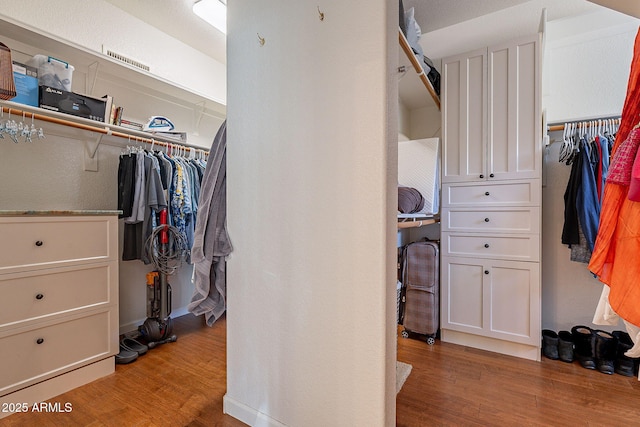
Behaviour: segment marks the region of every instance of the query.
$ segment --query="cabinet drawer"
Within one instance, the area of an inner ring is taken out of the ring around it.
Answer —
[[[116,351],[111,348],[110,329],[110,312],[102,312],[88,316],[66,321],[37,329],[29,330],[0,338],[0,390],[1,395],[71,370],[78,367],[108,357]]]
[[[0,249],[0,273],[16,267],[32,268],[36,266],[44,267],[59,264],[84,262],[108,259],[116,259],[117,248],[109,243],[117,241],[117,222],[115,218],[99,217],[35,217],[21,218],[12,217],[0,219],[0,241],[4,242]]]
[[[487,232],[522,233],[539,233],[540,227],[540,212],[539,207],[519,208],[508,208],[484,209],[481,210],[460,208],[445,210],[442,215],[442,231],[450,231]]]
[[[0,295],[4,295],[0,300],[0,328],[9,324],[36,319],[41,317],[65,312],[69,312],[102,304],[117,303],[112,300],[117,282],[117,278],[113,277],[115,268],[115,261],[106,264],[100,265],[91,264],[86,266],[39,270],[35,272],[0,275]]]
[[[497,236],[467,233],[455,233],[447,232],[442,234],[441,242],[443,255],[461,256],[466,257],[500,259],[538,262],[540,257],[540,239],[538,234],[502,234]]]
[[[442,189],[442,201],[443,207],[470,206],[535,206],[540,205],[541,199],[541,189],[539,180],[503,182],[497,183],[493,182],[456,184],[443,184]]]

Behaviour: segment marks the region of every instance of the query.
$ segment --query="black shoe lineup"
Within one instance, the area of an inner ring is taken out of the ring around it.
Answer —
[[[599,371],[610,375],[614,373],[629,377],[638,375],[638,370],[640,358],[631,358],[624,355],[625,352],[632,348],[634,344],[628,333],[621,331],[608,332],[600,330],[596,330],[584,325],[573,326],[572,331],[561,331],[557,333],[547,329],[542,330],[542,351],[544,356],[553,360],[559,360],[570,363],[577,359],[583,368]]]

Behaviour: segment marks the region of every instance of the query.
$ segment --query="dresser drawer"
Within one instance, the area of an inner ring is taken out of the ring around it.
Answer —
[[[441,235],[442,256],[453,256],[512,260],[537,262],[540,258],[540,237],[536,234],[502,234],[497,236],[469,233],[458,233],[446,232]]]
[[[520,208],[515,208],[475,209],[466,209],[460,208],[445,210],[442,215],[442,231],[456,231],[479,232],[502,233],[539,233],[540,229],[540,211],[539,207]]]
[[[101,312],[89,316],[77,318],[37,329],[29,330],[0,338],[0,391],[1,395],[32,384],[81,366],[108,357],[116,352],[110,338],[112,334],[112,325],[109,312]]]
[[[117,242],[117,220],[113,217],[13,217],[0,219],[0,241],[4,243],[0,248],[0,273],[16,267],[26,268],[41,267],[49,267],[55,264],[64,264],[95,261],[95,260],[116,259],[117,255],[117,248],[109,242]]]
[[[442,184],[442,203],[443,207],[482,206],[539,206],[541,202],[541,189],[539,180],[527,180],[528,181],[490,182],[447,184]]]
[[[114,288],[117,284],[116,261],[100,265],[91,264],[79,267],[69,267],[54,269],[39,270],[35,272],[0,275],[0,293],[3,297],[0,301],[0,328],[9,324],[36,319],[50,315],[70,312],[97,306],[101,304],[118,303],[110,300],[117,294]]]

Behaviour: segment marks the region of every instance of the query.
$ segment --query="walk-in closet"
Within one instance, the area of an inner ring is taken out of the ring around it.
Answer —
[[[620,132],[626,134],[623,154],[640,142],[629,75],[636,63],[640,11],[628,2],[605,0],[360,0],[354,1],[84,0],[0,0],[0,293],[0,425],[89,425],[354,426],[575,424],[577,419],[618,426],[637,416],[633,407],[640,388],[633,350],[634,305],[621,296],[620,277],[635,258],[608,251],[612,248],[633,248],[619,229],[635,206],[608,185]],[[224,29],[212,27],[198,16],[206,6],[226,13]],[[623,370],[617,365],[620,351],[630,352]],[[617,242],[603,250],[597,239]]]

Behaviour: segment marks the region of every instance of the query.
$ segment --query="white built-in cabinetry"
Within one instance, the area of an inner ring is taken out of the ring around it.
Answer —
[[[0,418],[13,412],[30,410],[32,405],[114,372],[115,368],[114,355],[119,352],[118,327],[118,234],[117,211],[79,211],[58,213],[27,212],[0,212],[0,286],[0,401],[3,409]]]
[[[441,286],[442,340],[536,360],[540,358],[541,299],[540,290],[541,178],[542,159],[540,42],[539,35],[443,59],[442,64],[442,122],[443,142],[441,237],[442,253]]]

